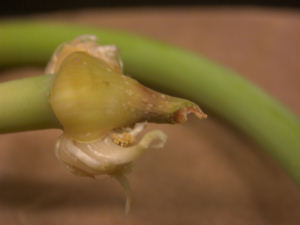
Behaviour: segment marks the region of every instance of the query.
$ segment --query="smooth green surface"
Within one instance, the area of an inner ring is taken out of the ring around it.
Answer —
[[[259,143],[295,178],[296,182],[300,185],[300,120],[279,103],[257,87],[231,71],[217,65],[202,57],[170,45],[136,36],[103,29],[67,25],[25,22],[9,22],[0,24],[0,66],[6,66],[33,63],[45,63],[59,43],[72,39],[81,34],[96,34],[100,39],[102,44],[115,44],[120,48],[126,72],[147,85],[193,100],[220,116],[226,119]],[[45,117],[49,114],[41,114],[40,117]],[[5,125],[10,126],[9,122]]]
[[[60,127],[53,112],[52,111],[48,102],[49,90],[53,76],[49,75],[43,75],[29,78],[0,83],[0,133],[15,132],[25,130],[33,130],[38,129]]]

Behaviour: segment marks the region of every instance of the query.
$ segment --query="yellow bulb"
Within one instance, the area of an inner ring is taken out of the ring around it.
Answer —
[[[102,136],[109,131],[114,129],[132,125],[141,119],[142,112],[137,107],[140,103],[141,99],[135,94],[130,95],[129,93],[136,93],[136,84],[137,82],[116,72],[104,62],[98,59],[81,52],[74,52],[65,59],[57,73],[54,82],[51,92],[50,102],[55,114],[64,127],[66,133],[78,140],[85,141],[89,141],[94,140]]]

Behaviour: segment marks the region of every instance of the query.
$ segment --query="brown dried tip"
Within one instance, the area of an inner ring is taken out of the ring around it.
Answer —
[[[174,113],[173,120],[177,123],[182,123],[186,121],[187,119],[188,114],[192,113],[197,117],[200,119],[205,119],[207,118],[207,114],[206,114],[198,107],[192,106],[188,106],[190,107],[185,107],[180,109]]]

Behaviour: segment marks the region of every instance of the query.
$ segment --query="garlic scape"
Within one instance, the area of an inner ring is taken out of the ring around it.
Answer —
[[[162,123],[176,123],[186,121],[188,113],[193,113],[200,118],[206,118],[206,116],[197,105],[190,101],[162,94],[146,87],[135,80],[122,74],[122,63],[118,49],[114,46],[99,46],[95,36],[84,35],[68,43],[61,45],[55,52],[47,67],[46,72],[55,75],[50,94],[50,104],[57,118],[65,131],[56,144],[56,157],[73,173],[77,175],[93,177],[98,175],[107,174],[117,179],[124,188],[127,196],[126,211],[129,212],[130,200],[130,188],[125,175],[130,169],[134,160],[140,156],[145,149],[152,147],[162,148],[168,137],[159,129],[144,134],[139,140],[138,135],[142,132],[147,122]]]

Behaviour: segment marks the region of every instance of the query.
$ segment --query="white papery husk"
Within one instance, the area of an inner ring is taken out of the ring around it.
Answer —
[[[130,187],[125,174],[130,171],[133,161],[137,159],[147,148],[162,148],[167,140],[167,136],[160,130],[154,130],[146,133],[137,143],[127,147],[123,147],[115,143],[111,135],[117,133],[111,133],[106,136],[91,142],[79,142],[63,134],[57,142],[55,150],[56,156],[67,168],[71,172],[76,175],[82,176],[95,177],[99,175],[107,174],[117,179],[124,189],[126,196],[125,212],[128,213],[130,209],[131,195]],[[144,128],[144,124],[139,124],[129,132],[135,138]]]

